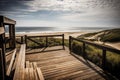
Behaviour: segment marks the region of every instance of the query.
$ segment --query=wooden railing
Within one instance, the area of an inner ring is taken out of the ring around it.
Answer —
[[[30,80],[28,79],[33,80],[44,80],[44,78],[42,74],[41,70],[38,66],[37,68],[37,63],[36,62],[32,63],[33,62],[26,61],[26,65],[25,62],[25,55],[26,45],[24,44],[22,44],[20,50],[17,60],[16,66],[15,69],[13,80]]]
[[[24,75],[25,61],[25,53],[26,45],[24,44],[22,44],[20,50],[17,61],[15,71],[13,80],[24,80]]]
[[[12,69],[14,63],[16,59],[16,50],[15,48],[12,54],[12,57],[10,61],[10,63],[7,70],[6,75],[9,76],[10,76]]]
[[[113,52],[119,54],[120,54],[120,50],[113,48],[109,46],[98,44],[94,43],[90,41],[84,40],[82,40],[69,36],[69,48],[71,53],[72,51],[72,44],[73,40],[80,42],[82,42],[82,55],[85,59],[86,55],[86,51],[85,53],[86,47],[85,48],[86,44],[88,44],[95,47],[100,48],[102,51],[102,68],[105,69],[106,67],[106,52],[108,51]]]
[[[64,34],[60,35],[47,35],[35,36],[29,36],[25,35],[25,38],[26,48],[30,47],[28,45],[28,41],[26,40],[29,40],[37,44],[40,44],[38,42],[30,38],[45,38],[45,44],[46,46],[44,47],[48,47],[48,41],[49,43],[48,38],[51,37],[62,37],[62,45],[64,50]]]

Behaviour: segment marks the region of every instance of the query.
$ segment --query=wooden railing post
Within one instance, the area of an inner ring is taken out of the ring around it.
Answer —
[[[46,35],[46,47],[48,47],[48,37]]]
[[[2,52],[1,54],[2,56],[3,65],[4,69],[3,67],[4,73],[4,77],[6,74],[6,60],[5,56],[6,58],[5,53],[5,32],[4,34],[0,35],[0,48],[2,49],[1,53]]]
[[[14,49],[16,47],[15,34],[15,25],[9,25],[9,30],[10,42],[9,41],[10,48]]]
[[[64,33],[62,36],[62,43],[63,49],[65,49],[64,44]]]
[[[85,42],[83,42],[82,54],[85,59],[86,57],[85,46]]]
[[[21,42],[23,45],[24,41],[24,36],[21,36]]]
[[[25,39],[26,49],[28,48],[27,41],[27,35],[25,35]]]
[[[0,80],[5,80],[5,79],[4,67],[2,66],[4,66],[3,63],[3,58],[2,53],[2,49],[0,49]]]
[[[106,51],[107,50],[103,49],[102,58],[102,68],[105,69],[106,67]]]
[[[72,40],[70,39],[72,39],[70,35],[69,38],[69,50],[71,54],[72,49],[71,51],[72,47],[71,48],[72,44],[71,46]]]

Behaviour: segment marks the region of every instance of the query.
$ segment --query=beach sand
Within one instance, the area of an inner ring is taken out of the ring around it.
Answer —
[[[54,33],[51,32],[49,33],[26,33],[18,34],[17,32],[16,36],[25,36],[23,35],[32,36],[39,36],[43,35],[41,36],[46,35],[59,35],[64,34],[65,39],[69,39],[69,36],[75,37],[75,38],[80,35],[88,33],[86,32],[52,32]]]

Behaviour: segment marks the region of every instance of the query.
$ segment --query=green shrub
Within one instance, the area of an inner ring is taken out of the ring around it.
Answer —
[[[82,55],[82,43],[75,41],[73,41],[72,46],[72,51],[77,54]]]

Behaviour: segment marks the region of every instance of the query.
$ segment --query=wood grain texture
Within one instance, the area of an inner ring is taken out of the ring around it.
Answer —
[[[24,74],[25,76],[24,72],[25,68],[24,70],[25,66],[25,44],[22,44],[21,47],[18,58],[17,62],[14,76],[13,80],[24,80]]]
[[[1,27],[0,25],[0,34],[6,33],[5,32],[4,27]]]
[[[11,60],[8,68],[6,73],[8,77],[10,75],[13,65],[14,61],[15,61],[16,49],[14,49],[14,52],[13,52]]]
[[[56,49],[61,48],[61,46],[57,46],[59,47],[50,47],[46,48],[44,52],[33,53],[35,52],[33,51],[37,51],[35,50],[31,50],[32,52],[32,54],[29,49],[30,54],[28,53],[27,52],[26,59],[27,60],[31,62],[36,62],[38,67],[40,67],[40,68],[45,79],[46,80],[84,80],[82,79],[87,80],[111,80],[110,76],[105,74],[103,70],[97,66],[92,63],[88,61],[83,59],[83,58],[79,56],[80,57],[79,59],[74,56],[72,55],[74,54],[69,54],[69,52],[68,48],[65,47],[65,50],[58,50]]]

